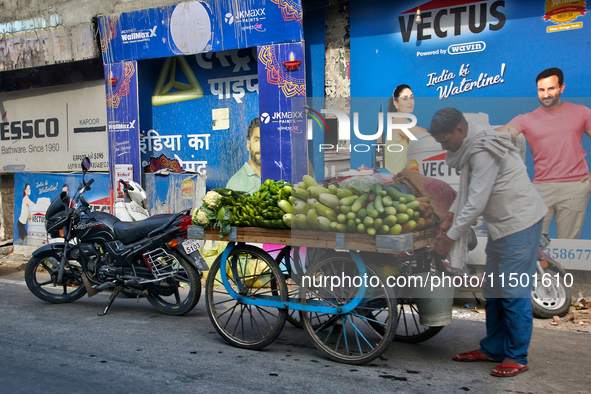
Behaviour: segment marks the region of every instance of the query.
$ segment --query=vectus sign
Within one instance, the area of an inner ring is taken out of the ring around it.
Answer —
[[[453,28],[454,36],[461,36],[463,27],[464,29],[467,25],[471,33],[477,34],[483,32],[487,26],[490,31],[497,31],[504,27],[506,20],[506,15],[498,9],[505,6],[505,1],[500,0],[494,2],[489,6],[488,2],[475,3],[469,0],[465,0],[459,3],[470,4],[469,6],[463,5],[455,5],[452,7],[427,10],[429,3],[419,6],[424,10],[421,14],[422,19],[422,23],[416,26],[417,41],[432,40],[432,35],[426,33],[431,31],[439,38],[444,38],[448,36],[447,26],[452,27],[449,22],[449,18],[453,18]],[[416,9],[412,9],[399,16],[400,32],[404,43],[409,42],[411,37],[416,15]],[[466,17],[468,21],[466,24]]]
[[[409,129],[417,125],[417,119],[413,114],[392,112],[386,113],[386,136],[387,140],[392,140],[394,130],[400,130],[411,140],[417,140],[417,138],[411,133]],[[342,111],[331,109],[320,109],[321,114],[332,114],[336,115],[338,122],[338,129],[337,134],[339,140],[351,140],[351,124],[349,116]],[[384,129],[384,113],[379,111],[377,132],[373,134],[362,134],[359,129],[358,121],[359,115],[356,111],[353,115],[353,132],[358,139],[365,141],[375,141],[383,135]],[[341,150],[360,152],[367,152],[371,150],[371,145],[379,150],[386,145],[373,143],[371,144],[356,144],[350,147],[340,148],[331,144],[319,144],[319,152],[335,148],[338,153]],[[326,121],[322,115],[309,107],[304,107],[310,111],[306,113],[313,118],[307,120],[307,136],[308,140],[313,140],[313,119],[319,124],[321,128],[326,128]],[[391,152],[400,152],[405,148],[399,144],[391,144],[386,148]],[[396,118],[410,119],[410,122],[402,124],[391,122]]]

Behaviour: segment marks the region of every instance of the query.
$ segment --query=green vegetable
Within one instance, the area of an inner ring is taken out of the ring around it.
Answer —
[[[332,221],[336,221],[337,219],[337,215],[335,211],[329,207],[324,206],[324,205],[319,202],[317,202],[314,206],[319,215],[326,217]]]
[[[310,193],[314,198],[318,198],[320,194],[321,194],[325,193],[330,194],[329,190],[321,186],[311,186],[307,188]]]
[[[352,196],[354,195],[352,191],[345,189],[338,189],[337,194],[337,196],[341,199]]]
[[[336,195],[328,193],[323,193],[319,195],[319,201],[326,206],[333,208],[333,209],[339,206],[340,206],[340,201],[338,197]]]
[[[363,220],[367,215],[367,212],[365,208],[361,208],[357,213],[357,217]]]
[[[342,198],[341,198],[339,202],[341,206],[341,208],[344,206],[351,206],[359,197],[354,195],[353,196]]]
[[[375,207],[374,202],[370,202],[367,206],[366,208],[367,212],[367,215],[375,219],[376,218],[379,216],[379,212],[378,211]]]
[[[397,214],[396,215],[397,223],[400,224],[402,224],[408,221],[409,219],[409,215],[405,213],[399,213]]]
[[[393,215],[388,215],[383,221],[383,225],[385,225],[392,226],[397,223],[397,218],[394,213]]]
[[[375,183],[373,186],[374,193],[377,195],[381,195],[383,188],[381,183]]]
[[[402,229],[402,228],[400,224],[396,224],[390,228],[389,235],[397,235],[401,233]]]
[[[384,213],[387,215],[396,215],[397,211],[393,206],[389,206],[389,207],[384,208]]]
[[[380,213],[378,214],[383,214],[384,212],[384,207],[382,201],[382,196],[380,195],[376,195],[376,197],[374,203],[376,210]]]
[[[303,181],[306,186],[306,187],[317,186],[318,186],[318,184],[312,176],[308,175],[304,175],[303,177]]]
[[[390,232],[390,227],[387,225],[383,225],[377,230],[378,234],[383,235],[388,234],[389,230]]]
[[[278,202],[278,205],[284,213],[291,213],[292,209],[292,208],[291,204],[287,201],[285,200],[283,200]]]
[[[385,207],[391,207],[393,202],[390,196],[385,196],[382,198],[382,202],[384,206]]]
[[[356,232],[357,228],[357,224],[356,224],[355,220],[349,220],[347,224],[347,230],[350,232]]]
[[[307,213],[310,208],[310,206],[303,201],[301,200],[297,200],[295,201],[294,201],[291,207],[292,212],[296,214],[301,213]]]
[[[343,233],[347,232],[348,227],[346,226],[348,225],[340,223],[336,225],[336,231],[339,232]]]
[[[355,201],[351,207],[352,212],[353,212],[357,213],[363,206],[368,199],[369,198],[369,194],[367,193],[365,193]]]
[[[296,214],[294,219],[295,227],[295,228],[302,229],[304,230],[309,228],[309,225],[307,221],[307,216],[302,214]]]
[[[312,229],[317,230],[319,229],[319,227],[317,223],[317,219],[319,216],[316,211],[315,209],[310,209],[307,214],[307,219],[308,223]]]
[[[330,229],[331,222],[328,218],[321,216],[320,215],[317,219],[317,224],[320,229],[324,231],[329,231]]]

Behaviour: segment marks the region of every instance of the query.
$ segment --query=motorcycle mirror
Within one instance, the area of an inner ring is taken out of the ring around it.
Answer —
[[[83,172],[87,172],[90,168],[91,165],[90,160],[88,157],[85,157],[82,161],[81,166],[82,164],[82,170]]]

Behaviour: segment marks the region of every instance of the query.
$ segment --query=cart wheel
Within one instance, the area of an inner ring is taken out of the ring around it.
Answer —
[[[240,245],[232,249],[226,261],[221,263],[221,254],[212,265],[208,274],[206,285],[206,303],[208,315],[219,334],[229,343],[233,346],[249,349],[261,349],[273,342],[280,333],[286,321],[287,310],[270,307],[249,305],[247,299],[265,298],[272,297],[283,302],[288,300],[288,291],[283,275],[274,260],[264,251],[256,247],[245,245]],[[245,302],[238,301],[231,297],[224,286],[220,275],[227,275],[229,283],[234,291],[243,297]]]
[[[441,331],[444,326],[431,327],[421,325],[419,319],[419,313],[416,305],[412,299],[406,298],[398,299],[397,331],[394,337],[394,341],[413,344],[425,341],[431,338]],[[370,322],[376,330],[383,330],[382,326],[374,323]],[[379,316],[375,316],[379,321]]]
[[[302,312],[302,320],[305,328],[316,347],[330,359],[343,363],[360,365],[375,359],[385,351],[395,335],[397,319],[389,318],[391,313],[396,314],[396,300],[393,290],[387,285],[385,276],[380,269],[375,267],[371,264],[366,264],[366,281],[368,285],[365,295],[359,306],[349,313],[336,315],[336,322],[329,324],[322,324],[318,327],[314,327],[314,315],[307,312]],[[302,303],[323,302],[328,306],[343,306],[350,302],[354,299],[358,289],[353,281],[350,286],[342,286],[331,289],[330,285],[326,287],[316,287],[313,283],[324,283],[324,277],[329,285],[333,276],[341,277],[346,276],[353,278],[358,277],[362,278],[352,257],[347,253],[338,253],[328,255],[313,265],[308,271],[306,275],[310,277],[312,282],[310,286],[303,290]],[[379,331],[373,326],[380,326]]]
[[[299,298],[300,294],[301,272],[304,269],[299,258],[294,259],[294,257],[287,253],[286,249],[283,249],[278,255],[275,260],[279,265],[281,269],[284,273],[290,299],[295,299]],[[313,312],[309,312],[310,319],[313,328],[325,327],[335,322],[338,316],[334,315],[330,315]],[[292,326],[302,329],[303,327],[301,315],[301,311],[290,309],[287,314],[286,319]],[[297,249],[292,249],[290,253],[299,253]],[[287,267],[291,268],[290,272],[288,272]],[[285,261],[287,257],[291,261]]]

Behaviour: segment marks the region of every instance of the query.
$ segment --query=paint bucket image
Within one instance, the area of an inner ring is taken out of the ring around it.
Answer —
[[[30,209],[29,216],[27,243],[30,246],[39,246],[45,244],[46,242],[47,235],[45,227],[45,214],[51,202],[50,198],[44,197],[40,197],[37,201]]]

